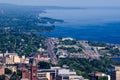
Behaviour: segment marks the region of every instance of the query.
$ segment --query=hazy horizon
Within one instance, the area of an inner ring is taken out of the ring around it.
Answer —
[[[17,4],[15,5],[24,5],[39,6],[65,6],[80,7],[88,7],[86,6],[91,7],[120,7],[120,0],[83,0],[85,1],[81,0],[75,0],[77,1],[73,0],[75,1],[71,0],[59,0],[61,1],[55,0],[30,0],[32,1],[28,0],[0,0],[0,3]]]

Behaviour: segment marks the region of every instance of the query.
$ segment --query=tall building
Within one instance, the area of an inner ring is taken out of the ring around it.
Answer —
[[[32,80],[38,80],[37,73],[37,64],[35,60],[34,60],[32,65],[31,68],[31,74]]]
[[[5,73],[5,66],[2,64],[0,64],[0,75],[4,75]]]
[[[31,72],[27,69],[25,68],[27,67],[23,67],[22,70],[22,79],[20,80],[31,80]]]
[[[115,66],[115,70],[113,72],[112,70],[111,76],[111,80],[120,80],[120,66]]]
[[[28,66],[23,66],[22,71],[22,79],[20,80],[38,80],[37,73],[37,68],[36,61],[34,59],[32,65]]]

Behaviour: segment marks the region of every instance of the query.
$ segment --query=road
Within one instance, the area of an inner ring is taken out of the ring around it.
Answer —
[[[83,41],[82,43],[81,41],[81,45],[85,48],[83,51],[86,55],[88,57],[94,59],[99,59],[100,56],[96,48],[94,48],[88,45],[89,44]]]
[[[52,43],[52,41],[49,37],[47,40],[46,38],[46,42],[48,53],[51,59],[52,64],[57,65],[58,63],[58,61],[55,53],[54,52],[54,47]]]

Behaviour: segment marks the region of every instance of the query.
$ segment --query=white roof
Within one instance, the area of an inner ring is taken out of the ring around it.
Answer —
[[[59,71],[58,69],[58,74],[61,75],[76,75],[76,72],[71,71],[68,69],[60,69]]]

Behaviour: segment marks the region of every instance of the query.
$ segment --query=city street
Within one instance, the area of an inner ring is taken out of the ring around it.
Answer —
[[[48,51],[48,53],[51,59],[52,64],[53,64],[57,65],[58,61],[56,55],[55,55],[53,46],[52,42],[50,38],[48,38],[47,40],[46,38],[46,43]]]

